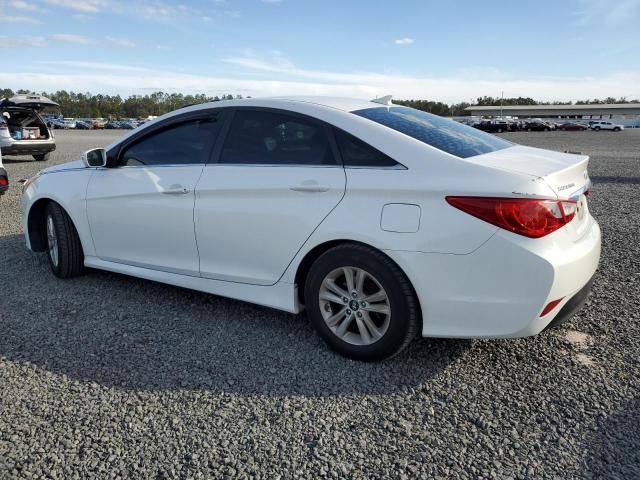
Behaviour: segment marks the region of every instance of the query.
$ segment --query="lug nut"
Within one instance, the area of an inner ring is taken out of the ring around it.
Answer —
[[[367,306],[366,302],[363,301],[360,303],[361,307],[365,307]]]
[[[351,297],[355,297],[353,298],[357,297],[357,292],[355,291],[353,291],[351,295],[353,296]]]
[[[347,309],[346,312],[347,315],[350,315],[352,313],[351,310]]]
[[[360,317],[362,317],[362,313],[361,312],[357,312],[357,316]]]
[[[350,300],[346,297],[343,297],[343,301],[344,303],[348,303],[349,301]]]

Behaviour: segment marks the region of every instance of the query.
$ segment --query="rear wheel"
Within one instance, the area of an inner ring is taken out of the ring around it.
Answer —
[[[76,230],[69,216],[58,204],[52,202],[47,205],[45,217],[45,229],[47,241],[47,252],[51,269],[56,276],[60,278],[68,278],[76,276],[82,273],[84,268],[84,257],[81,243]]]
[[[599,131],[601,129],[599,128],[601,127],[598,126],[594,127],[594,129],[595,131]]]
[[[308,315],[317,331],[332,349],[350,358],[363,361],[373,361],[385,359],[399,353],[417,336],[419,327],[419,307],[414,291],[405,275],[393,261],[380,252],[362,245],[344,244],[331,249],[318,258],[311,267],[305,285],[305,299]]]
[[[33,155],[33,158],[37,161],[48,161],[50,157],[50,152],[49,152],[45,154],[41,154]]]
[[[619,127],[615,127],[613,130],[617,132],[619,132],[621,129]]]

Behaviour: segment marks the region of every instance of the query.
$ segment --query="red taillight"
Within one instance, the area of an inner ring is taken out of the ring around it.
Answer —
[[[552,301],[548,304],[547,305],[540,314],[540,317],[543,317],[549,313],[562,301],[564,297],[563,296],[562,298]]]
[[[485,197],[465,197],[449,196],[445,198],[449,204],[471,215],[512,232],[532,238],[539,238],[549,234],[567,224],[574,218],[577,206],[575,202],[569,201],[517,198]]]
[[[0,177],[0,186],[4,186],[8,185],[8,181],[7,177],[1,176]]]

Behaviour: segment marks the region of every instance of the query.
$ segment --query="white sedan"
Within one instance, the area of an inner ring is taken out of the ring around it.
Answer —
[[[387,98],[371,101],[331,98],[277,98],[224,101],[183,108],[145,124],[107,147],[86,152],[81,160],[45,169],[25,183],[22,204],[27,247],[36,252],[47,252],[53,273],[62,279],[78,275],[88,266],[252,302],[295,313],[304,309],[318,332],[333,349],[352,358],[367,361],[386,358],[401,351],[416,335],[442,337],[519,337],[533,335],[569,317],[584,303],[599,261],[601,239],[599,226],[588,211],[588,157],[525,147],[438,116],[392,104]]]

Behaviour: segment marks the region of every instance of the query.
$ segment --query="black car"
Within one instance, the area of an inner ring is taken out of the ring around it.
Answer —
[[[499,133],[509,131],[509,125],[507,121],[501,120],[493,120],[489,121],[482,121],[475,127],[486,132]]]
[[[543,122],[535,121],[530,121],[525,124],[525,130],[530,131],[550,131],[551,127],[547,124]]]

